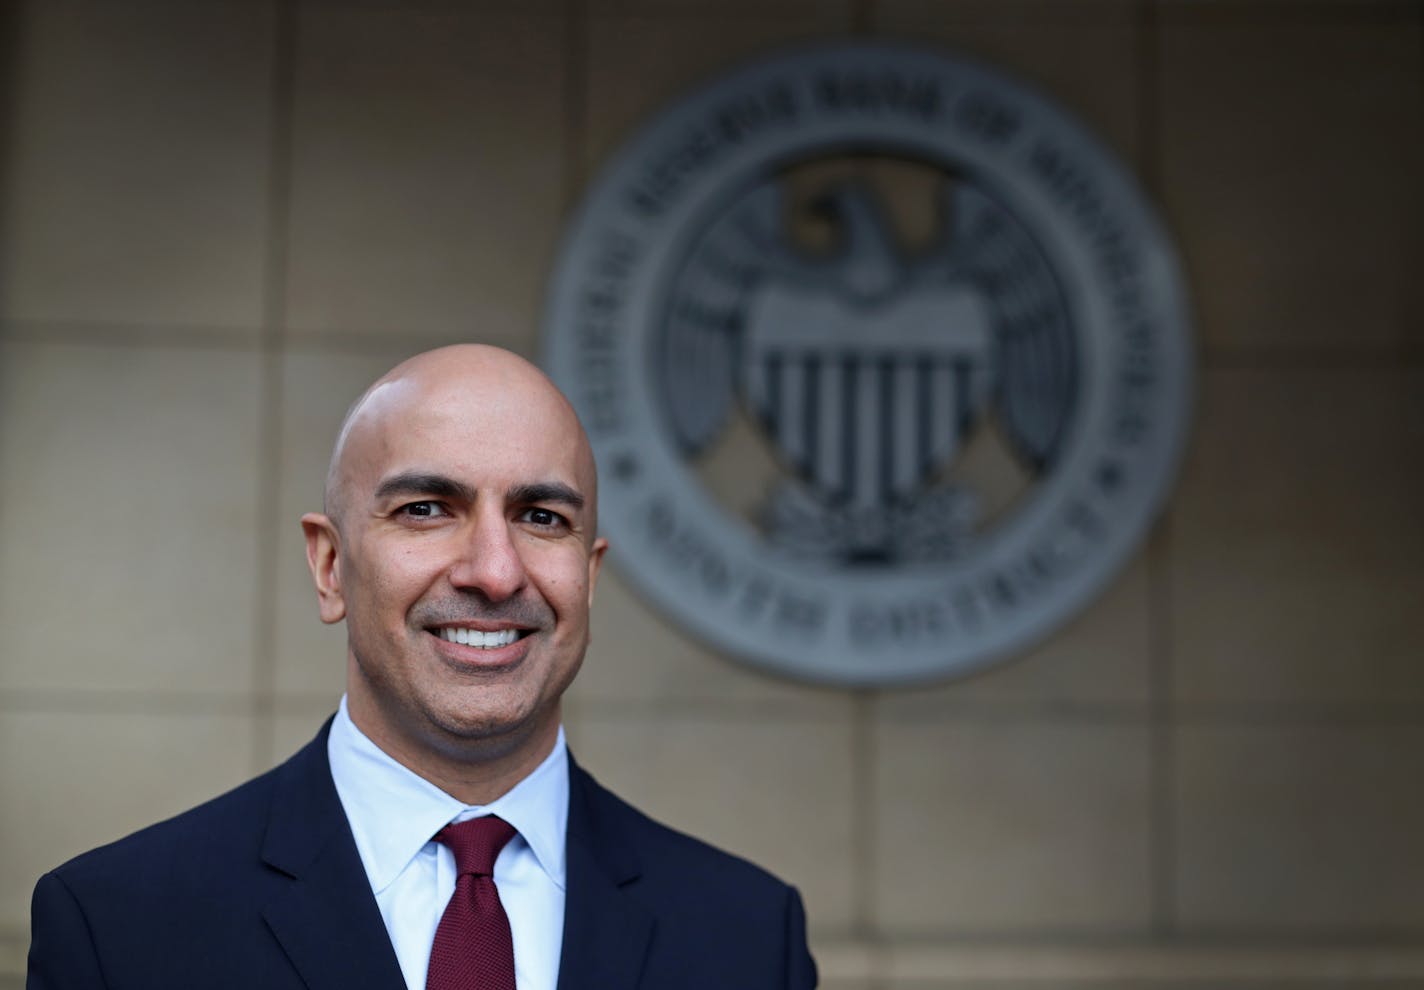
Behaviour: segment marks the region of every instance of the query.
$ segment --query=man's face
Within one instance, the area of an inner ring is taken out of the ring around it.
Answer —
[[[490,756],[551,742],[559,720],[559,698],[576,674],[588,643],[591,596],[605,544],[594,538],[595,480],[585,441],[567,408],[545,383],[522,373],[510,381],[497,375],[440,388],[397,380],[374,391],[352,425],[341,459],[341,494],[338,518],[307,517],[308,546],[320,591],[320,547],[323,531],[332,542],[329,592],[322,592],[323,620],[348,622],[348,703],[358,725],[400,759],[433,750],[452,757]]]

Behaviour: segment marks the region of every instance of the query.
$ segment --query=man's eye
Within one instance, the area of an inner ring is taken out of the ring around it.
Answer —
[[[539,508],[534,508],[526,511],[523,516],[524,520],[536,526],[543,527],[555,527],[563,525],[565,521],[562,516],[551,510]]]
[[[420,501],[403,505],[397,510],[399,514],[410,517],[425,518],[431,518],[446,514],[442,504],[432,501]]]

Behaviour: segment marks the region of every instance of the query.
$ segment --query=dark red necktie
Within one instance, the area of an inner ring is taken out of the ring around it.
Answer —
[[[500,901],[492,875],[495,861],[504,845],[516,834],[515,828],[496,816],[485,816],[446,826],[433,838],[453,851],[458,875],[455,890],[440,921],[431,950],[426,983],[427,990],[516,990],[512,937],[508,918]]]

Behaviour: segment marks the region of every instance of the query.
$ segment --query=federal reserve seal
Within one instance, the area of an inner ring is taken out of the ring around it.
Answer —
[[[1030,88],[980,64],[928,51],[872,43],[797,50],[738,69],[666,109],[621,150],[594,184],[569,230],[552,281],[545,331],[547,367],[584,417],[601,469],[602,520],[624,574],[674,620],[723,650],[786,675],[845,684],[894,683],[969,672],[1042,638],[1093,599],[1138,545],[1168,492],[1184,441],[1192,373],[1187,308],[1177,262],[1159,223],[1130,176],[1083,127]]]

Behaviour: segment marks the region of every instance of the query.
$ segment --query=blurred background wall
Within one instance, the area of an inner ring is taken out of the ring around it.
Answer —
[[[826,986],[838,988],[1424,986],[1424,48],[1424,6],[1401,2],[954,2],[950,0],[525,0],[518,2],[35,0],[6,8],[0,259],[0,988],[21,986],[30,888],[39,872],[84,849],[190,805],[278,762],[313,734],[341,691],[344,634],[318,625],[296,517],[318,503],[325,460],[340,413],[365,382],[398,359],[432,345],[478,338],[536,356],[544,283],[566,214],[606,155],[678,91],[742,59],[793,39],[857,34],[939,42],[1021,74],[1078,114],[1138,173],[1178,238],[1195,297],[1200,368],[1197,416],[1183,477],[1149,543],[1091,610],[1028,656],[966,681],[892,692],[818,689],[769,678],[707,652],[638,602],[613,571],[600,587],[592,650],[567,712],[572,747],[605,781],[660,817],[766,863],[803,889]]]

